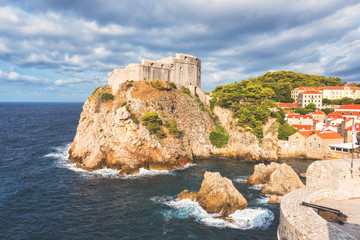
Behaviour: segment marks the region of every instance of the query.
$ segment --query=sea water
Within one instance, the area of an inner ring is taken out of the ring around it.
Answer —
[[[0,239],[276,239],[276,232],[279,221],[279,206],[267,204],[270,195],[260,194],[262,185],[248,185],[246,179],[252,174],[255,163],[236,159],[218,158],[199,160],[182,168],[168,171],[161,171],[141,169],[140,173],[130,176],[120,176],[118,170],[103,169],[90,172],[77,168],[75,164],[67,161],[68,151],[74,137],[82,108],[82,103],[0,103],[0,127],[1,131],[0,142]],[[223,176],[233,180],[234,185],[248,201],[249,205],[246,209],[237,211],[230,216],[232,223],[219,219],[217,214],[209,214],[200,207],[197,202],[186,200],[176,201],[176,195],[185,189],[192,191],[199,191],[205,171],[218,171]],[[298,172],[304,172],[311,161],[289,159],[285,160]]]

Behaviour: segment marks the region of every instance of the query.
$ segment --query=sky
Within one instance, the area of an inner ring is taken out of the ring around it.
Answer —
[[[84,102],[96,88],[107,83],[107,74],[116,68],[123,68],[130,63],[140,63],[141,59],[155,60],[181,53],[189,54],[200,58],[202,62],[202,89],[210,92],[217,86],[261,76],[267,72],[283,70],[334,77],[338,77],[347,82],[360,82],[360,2],[356,0],[186,0],[127,0],[0,0],[0,102]]]

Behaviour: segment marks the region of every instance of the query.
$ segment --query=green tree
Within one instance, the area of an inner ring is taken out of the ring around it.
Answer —
[[[359,99],[355,99],[354,104],[360,104],[360,99],[358,98]]]
[[[335,111],[334,110],[333,108],[325,108],[320,110],[322,111],[327,115]]]
[[[281,140],[288,140],[288,137],[293,134],[297,132],[298,130],[294,128],[287,122],[285,122],[285,123],[279,126],[278,135],[278,139]]]
[[[314,112],[316,109],[316,104],[312,103],[309,103],[306,108],[310,110],[312,112]]]
[[[350,98],[346,97],[344,98],[342,98],[340,103],[342,104],[340,105],[346,105],[355,103],[354,102],[354,100]]]
[[[331,105],[332,103],[333,102],[329,99],[326,98],[322,100],[322,104],[325,105]]]

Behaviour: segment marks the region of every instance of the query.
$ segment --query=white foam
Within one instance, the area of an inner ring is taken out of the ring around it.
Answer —
[[[269,194],[261,194],[260,198],[256,199],[256,203],[261,204],[267,204],[269,200],[271,195]]]
[[[241,176],[233,180],[234,182],[241,183],[247,183],[248,176]]]
[[[247,188],[251,189],[256,190],[261,190],[263,188],[264,184],[254,184],[256,185],[252,185]]]
[[[148,170],[144,168],[139,168],[140,172],[136,174],[130,175],[120,175],[120,170],[113,169],[107,168],[91,171],[87,171],[83,169],[76,167],[76,163],[68,161],[69,156],[68,152],[71,146],[71,143],[66,144],[66,145],[58,147],[53,147],[54,151],[45,155],[44,157],[51,158],[55,158],[57,167],[66,168],[70,170],[78,173],[83,176],[88,177],[93,177],[116,178],[120,178],[129,179],[143,177],[147,177],[156,175],[167,174],[174,174],[174,171],[183,170],[196,165],[197,164],[187,164],[182,167],[170,170],[151,170],[153,169]]]
[[[245,229],[260,228],[264,229],[268,228],[271,224],[274,218],[274,214],[269,209],[263,208],[247,208],[242,210],[238,210],[229,216],[229,219],[233,221],[231,222],[226,221],[219,218],[220,214],[208,214],[196,201],[192,201],[188,199],[178,200],[180,201],[172,200],[167,200],[163,198],[159,201],[164,201],[163,203],[171,207],[171,210],[164,213],[165,218],[180,218],[178,219],[193,218],[199,222],[209,226],[223,228],[233,228],[245,230]]]

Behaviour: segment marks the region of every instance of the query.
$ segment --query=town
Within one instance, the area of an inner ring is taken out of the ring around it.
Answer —
[[[284,109],[285,113],[285,120],[294,128],[299,131],[288,137],[288,141],[283,140],[279,140],[279,144],[281,148],[282,154],[289,156],[302,156],[306,158],[318,158],[322,159],[331,157],[335,158],[344,157],[350,157],[351,149],[359,147],[356,145],[352,146],[353,132],[353,121],[356,135],[354,139],[359,139],[360,129],[360,104],[357,104],[360,97],[360,88],[351,84],[346,84],[343,86],[305,87],[294,88],[291,92],[291,97],[296,101],[293,103],[282,103],[278,102],[278,106]],[[353,104],[339,105],[347,101]],[[355,149],[355,154],[359,153]]]

